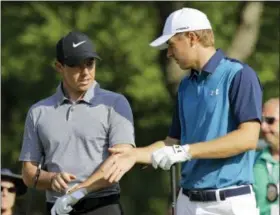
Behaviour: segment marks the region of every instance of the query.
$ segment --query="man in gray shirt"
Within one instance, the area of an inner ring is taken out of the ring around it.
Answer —
[[[85,34],[78,32],[70,32],[58,41],[56,46],[57,58],[55,65],[57,72],[62,76],[62,80],[57,89],[55,94],[34,104],[27,113],[23,142],[19,160],[23,162],[23,180],[27,186],[32,187],[35,183],[37,189],[46,190],[47,211],[53,215],[60,214],[115,215],[121,215],[122,211],[119,201],[119,184],[112,184],[105,180],[102,167],[113,158],[109,156],[108,147],[135,147],[134,137],[133,116],[129,103],[123,95],[101,89],[99,85],[95,80],[95,61],[99,58],[91,41]],[[44,156],[44,169],[38,174],[37,167]]]

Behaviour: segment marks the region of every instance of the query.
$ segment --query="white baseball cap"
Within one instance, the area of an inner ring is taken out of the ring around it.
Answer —
[[[166,20],[163,31],[163,34],[158,38],[152,42],[151,41],[150,46],[155,47],[159,49],[166,49],[168,46],[167,41],[173,36],[177,33],[182,32],[201,30],[208,29],[212,29],[211,25],[207,17],[207,15],[200,11],[196,9],[190,8],[182,8],[182,9],[175,11],[170,14]]]

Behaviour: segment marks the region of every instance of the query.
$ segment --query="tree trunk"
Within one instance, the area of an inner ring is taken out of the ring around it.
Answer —
[[[258,38],[261,20],[262,10],[263,12],[264,3],[262,2],[243,2],[242,5],[243,6],[240,15],[240,21],[239,26],[236,32],[229,49],[227,51],[227,55],[230,57],[235,58],[241,61],[243,61],[247,59],[252,53],[255,49],[255,46],[257,42]]]

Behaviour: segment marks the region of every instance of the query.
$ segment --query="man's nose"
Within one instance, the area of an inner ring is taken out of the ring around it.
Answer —
[[[264,120],[261,124],[261,128],[263,131],[267,131],[268,127],[268,125]]]
[[[3,197],[7,196],[8,192],[8,191],[5,187],[3,190],[2,188],[1,195]]]
[[[87,66],[81,66],[81,70],[82,74],[87,75],[89,72],[89,70]]]

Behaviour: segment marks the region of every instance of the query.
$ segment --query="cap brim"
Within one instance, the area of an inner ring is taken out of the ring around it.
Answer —
[[[166,43],[171,37],[175,35],[175,33],[173,34],[163,35],[158,38],[152,42],[151,41],[150,46],[157,48],[161,50],[168,48],[168,44]]]
[[[103,60],[98,56],[98,54],[94,52],[89,52],[91,53],[84,53],[83,55],[77,56],[71,56],[67,57],[64,61],[65,64],[69,66],[76,66],[80,65],[83,61],[90,58],[94,58],[99,60]]]
[[[7,180],[12,181],[15,185],[17,191],[16,192],[18,196],[23,195],[27,192],[27,187],[24,183],[20,175],[12,174],[7,174],[3,173],[2,175],[1,173],[1,180]]]

